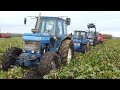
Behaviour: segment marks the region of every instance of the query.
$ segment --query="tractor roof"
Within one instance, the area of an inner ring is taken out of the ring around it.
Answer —
[[[58,17],[46,16],[40,16],[41,19],[46,19],[46,18],[50,19],[54,19],[65,20],[62,18]]]
[[[86,32],[86,31],[74,30],[74,32]]]
[[[97,26],[95,24],[91,23],[86,26],[89,28],[95,28]]]

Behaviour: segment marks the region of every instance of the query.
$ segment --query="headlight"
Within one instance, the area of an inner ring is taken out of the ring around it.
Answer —
[[[93,45],[92,41],[90,44],[91,45]]]
[[[74,46],[80,46],[80,43],[74,43]]]
[[[25,50],[23,50],[23,53],[25,53]]]
[[[36,52],[32,50],[31,53],[32,53]]]
[[[39,51],[36,53],[41,53]]]
[[[91,42],[93,42],[93,40],[88,40]]]

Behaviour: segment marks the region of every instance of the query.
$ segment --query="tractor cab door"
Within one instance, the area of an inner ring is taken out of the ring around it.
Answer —
[[[64,21],[62,20],[58,20],[57,23],[56,34],[57,38],[56,45],[57,50],[62,40],[65,33],[66,33],[65,30],[65,25],[66,25]]]
[[[54,51],[56,45],[55,44],[55,39],[54,39],[56,31],[56,19],[47,18],[45,19],[41,19],[41,25],[40,23],[41,27],[41,33],[46,33],[50,35],[50,43],[46,46],[49,46],[45,48],[48,48],[46,50]]]
[[[45,28],[45,32],[47,32],[50,36],[50,51],[54,51],[56,45],[55,44],[55,39],[56,25],[56,20],[54,19],[50,19],[46,20]]]
[[[54,25],[54,29],[53,27],[54,31],[53,29],[53,34],[51,34],[50,43],[50,51],[54,52],[55,51],[58,49],[60,43],[64,32],[63,33],[64,29],[63,20],[60,20],[56,19]]]
[[[65,37],[66,35],[67,37],[67,26],[64,20],[62,19],[57,19],[56,21],[56,25],[55,34],[56,34],[54,38],[55,41],[53,42],[55,43],[54,46],[55,44],[54,51],[56,51],[57,52],[60,45],[60,44]]]
[[[56,51],[56,53],[58,49],[61,42],[65,35],[67,35],[67,28],[65,27],[67,27],[63,19],[59,19],[61,20],[57,19],[55,25],[55,35],[53,35],[53,39],[52,37],[50,41],[52,46],[53,45],[55,46],[51,47],[53,46],[50,47],[50,51],[54,51],[52,52]]]

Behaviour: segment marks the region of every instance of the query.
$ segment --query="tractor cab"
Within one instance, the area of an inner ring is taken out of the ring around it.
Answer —
[[[31,33],[24,33],[23,35],[23,39],[25,42],[25,51],[29,51],[33,48],[31,47],[33,43],[35,45],[33,45],[34,47],[33,52],[36,50],[34,50],[37,46],[42,49],[44,50],[41,50],[37,48],[38,51],[40,51],[42,52],[42,51],[51,51],[53,52],[57,51],[57,49],[59,46],[62,40],[65,39],[66,35],[67,37],[67,26],[70,25],[70,18],[68,18],[64,19],[60,17],[56,17],[42,16],[38,15],[40,16],[36,17],[37,21],[36,22],[35,28],[30,30],[33,32]],[[24,24],[26,24],[26,20],[27,21],[25,17]],[[29,47],[30,45],[30,49]]]
[[[87,35],[88,39],[93,39],[94,37],[94,32],[93,31],[89,31],[88,33],[87,31]]]
[[[91,46],[93,46],[94,44],[94,47],[97,43],[97,33],[95,24],[91,23],[86,26],[88,27],[87,36]],[[94,29],[95,30],[90,30],[90,29]]]
[[[73,38],[76,39],[77,39],[82,41],[88,37],[86,35],[88,34],[84,31],[74,31],[74,33]]]

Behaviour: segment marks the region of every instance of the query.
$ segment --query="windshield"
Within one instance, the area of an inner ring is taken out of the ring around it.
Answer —
[[[84,38],[82,39],[86,38],[85,33],[86,32],[74,32],[74,38]]]
[[[45,19],[47,20],[41,20],[40,25],[40,33],[47,33],[51,35],[55,35],[55,20],[49,20]]]
[[[94,32],[90,31],[92,32],[88,32],[87,34],[88,38],[92,38],[94,34]]]

